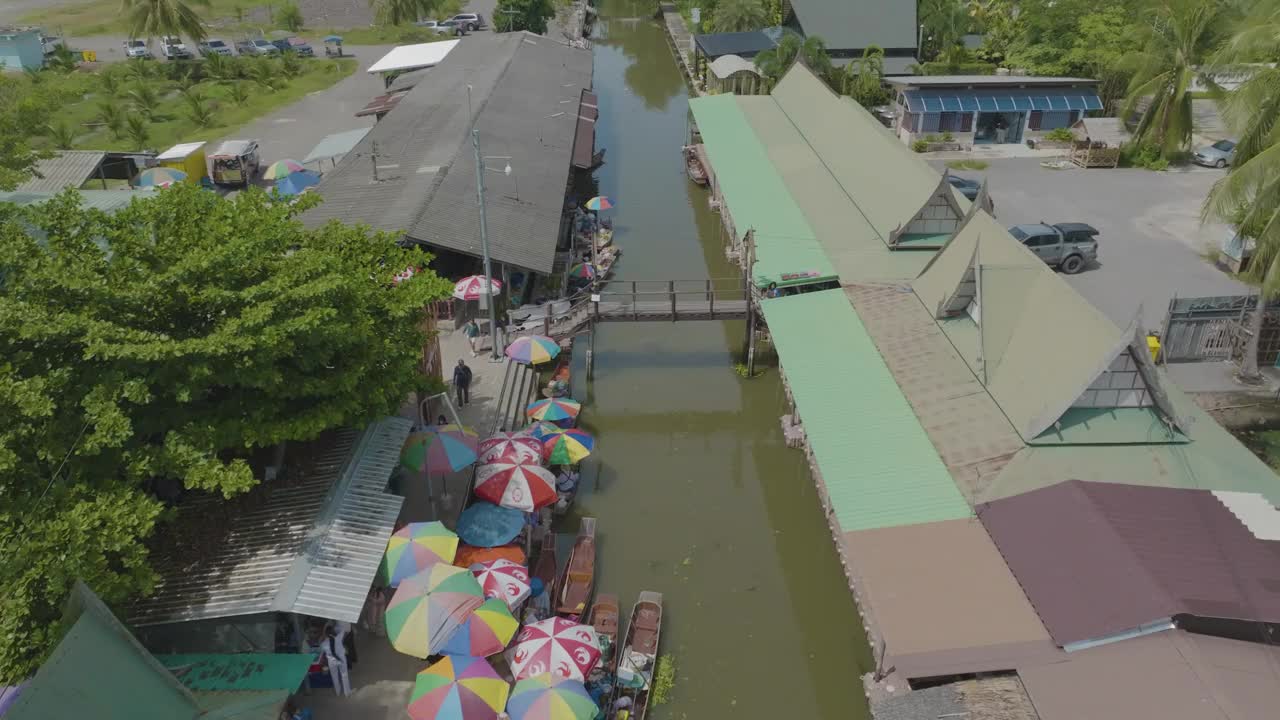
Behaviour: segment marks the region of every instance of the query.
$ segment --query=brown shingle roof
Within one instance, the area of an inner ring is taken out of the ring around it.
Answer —
[[[1101,638],[1180,615],[1280,623],[1280,543],[1258,539],[1209,491],[1072,481],[977,506],[978,515],[1053,638],[1060,645]]]

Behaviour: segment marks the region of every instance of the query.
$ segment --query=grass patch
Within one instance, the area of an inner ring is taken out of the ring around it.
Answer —
[[[73,36],[85,36],[102,34],[125,33],[129,31],[127,20],[120,11],[121,0],[89,0],[84,2],[53,7],[32,12],[20,18],[22,23],[41,25],[48,29],[59,29]],[[236,18],[239,7],[241,14],[267,16],[267,4],[245,0],[211,0],[210,7],[191,6],[206,21]],[[210,35],[217,36],[217,29],[210,28]]]
[[[320,39],[328,35],[342,36],[344,45],[383,45],[423,43],[453,39],[453,36],[440,34],[432,30],[421,28],[411,25],[397,25],[395,26],[379,26],[344,29],[333,28],[322,33],[316,32],[312,47],[322,47]]]
[[[947,168],[958,170],[970,170],[975,171],[984,170],[989,167],[989,163],[982,160],[966,159],[948,161],[946,164]]]

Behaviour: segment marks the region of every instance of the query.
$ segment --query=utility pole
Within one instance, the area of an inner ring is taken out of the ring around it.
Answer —
[[[476,188],[479,211],[479,224],[485,283],[484,289],[488,305],[491,341],[491,361],[500,361],[501,357],[498,347],[498,331],[496,323],[496,311],[487,232],[487,223],[484,184],[484,176],[485,170],[478,137],[478,129],[472,128],[472,142],[475,156],[476,170]]]

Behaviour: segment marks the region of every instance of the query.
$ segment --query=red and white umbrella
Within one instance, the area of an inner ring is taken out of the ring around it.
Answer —
[[[525,626],[517,637],[515,645],[507,651],[508,662],[517,680],[548,672],[558,676],[582,681],[599,660],[601,654],[596,635],[592,627],[575,623],[560,617],[554,617]]]
[[[540,441],[526,433],[499,432],[479,443],[479,459],[481,463],[497,462],[516,463],[540,463],[542,454],[542,445]]]
[[[503,600],[512,611],[531,594],[530,576],[524,565],[505,559],[499,558],[494,560],[471,565],[470,569],[484,591],[486,598]]]
[[[554,504],[557,500],[554,475],[548,470],[536,464],[518,463],[489,463],[478,466],[476,473],[475,495],[500,506],[529,512]]]
[[[470,276],[456,282],[453,294],[455,298],[469,301],[478,299],[481,295],[485,295],[485,278],[481,276]],[[492,282],[492,295],[496,296],[501,293],[502,283],[494,278]]]

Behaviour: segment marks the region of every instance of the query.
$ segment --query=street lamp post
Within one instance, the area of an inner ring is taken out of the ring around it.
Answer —
[[[484,291],[486,295],[489,313],[491,344],[491,361],[500,361],[496,320],[496,308],[494,300],[491,260],[489,252],[484,185],[484,169],[477,129],[472,128],[472,141],[476,165],[476,188],[479,211],[479,225],[485,282]]]

